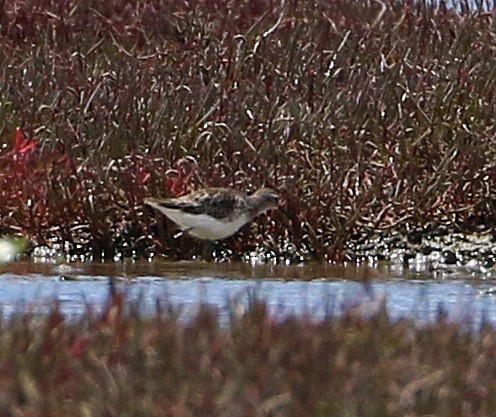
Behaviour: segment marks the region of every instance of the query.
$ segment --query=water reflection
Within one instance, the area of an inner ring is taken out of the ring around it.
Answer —
[[[343,269],[309,270],[310,274],[303,280],[289,280],[277,269],[248,269],[207,265],[200,269],[189,266],[174,264],[174,269],[169,265],[161,265],[161,276],[148,274],[141,270],[110,272],[110,267],[75,266],[65,270],[71,273],[53,275],[53,270],[46,270],[46,264],[37,269],[30,265],[30,272],[19,273],[14,267],[0,275],[0,304],[4,316],[8,317],[17,312],[27,310],[35,314],[47,312],[55,299],[60,303],[61,311],[69,318],[78,317],[89,308],[95,312],[101,311],[107,298],[109,287],[109,275],[123,277],[117,280],[117,287],[126,292],[130,303],[139,301],[144,314],[152,314],[156,311],[157,299],[161,305],[174,308],[183,320],[187,320],[195,314],[201,302],[217,309],[221,322],[227,322],[232,314],[242,314],[256,298],[266,302],[275,320],[283,319],[289,315],[307,316],[318,319],[328,316],[339,316],[345,309],[354,309],[363,314],[372,314],[379,309],[384,301],[389,315],[393,320],[412,318],[421,323],[433,321],[441,311],[449,320],[464,323],[473,328],[477,328],[484,322],[496,323],[496,304],[488,282],[456,280],[408,280],[391,277],[378,270],[364,272],[359,269],[347,274],[364,278],[367,283],[342,278],[345,274]],[[88,268],[92,268],[97,274],[88,274]],[[100,274],[105,269],[109,274]],[[62,280],[61,275],[70,279]]]

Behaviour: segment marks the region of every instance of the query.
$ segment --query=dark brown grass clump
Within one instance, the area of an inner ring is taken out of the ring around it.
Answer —
[[[391,323],[383,311],[368,320],[350,314],[341,319],[330,318],[321,322],[313,322],[308,319],[289,318],[282,322],[274,321],[263,304],[255,304],[244,317],[236,319],[226,328],[219,327],[216,314],[205,308],[188,324],[181,324],[165,314],[143,319],[137,311],[125,314],[122,295],[115,295],[102,315],[87,314],[77,322],[64,321],[56,306],[50,315],[34,320],[24,313],[3,322],[0,329],[0,407],[2,416],[185,416],[333,416],[434,415],[439,417],[459,415],[486,416],[495,414],[496,332],[488,328],[477,336],[467,334],[456,325],[447,324],[441,317],[432,327],[417,328],[412,322]]]
[[[458,4],[459,13],[441,3],[398,1],[251,1],[71,1],[19,0],[0,3],[0,141],[5,144],[0,155],[0,233],[24,232],[40,244],[57,245],[70,254],[145,256],[157,251],[176,257],[189,257],[199,249],[196,243],[176,250],[172,227],[154,227],[156,215],[141,206],[144,196],[165,196],[203,186],[233,186],[248,191],[265,184],[281,191],[290,219],[278,214],[260,222],[262,229],[245,231],[225,244],[238,253],[259,247],[281,256],[341,260],[346,259],[345,244],[352,239],[394,229],[449,223],[470,231],[490,230],[496,223],[495,84],[494,5],[471,11],[465,1]],[[12,145],[16,126],[21,126],[32,140]]]

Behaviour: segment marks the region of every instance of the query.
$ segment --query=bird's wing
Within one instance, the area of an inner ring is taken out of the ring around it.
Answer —
[[[220,188],[218,189],[208,189],[197,192],[193,195],[188,196],[188,198],[180,198],[176,200],[177,208],[185,212],[193,214],[205,214],[218,219],[226,218],[230,218],[235,212],[244,208],[246,204],[242,194]]]

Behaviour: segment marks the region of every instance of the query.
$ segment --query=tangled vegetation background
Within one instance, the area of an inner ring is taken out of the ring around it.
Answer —
[[[203,186],[232,186],[249,192],[265,184],[280,191],[289,217],[274,212],[221,245],[227,255],[259,251],[262,256],[298,261],[312,259],[340,261],[357,257],[351,248],[378,236],[446,233],[450,231],[491,234],[496,221],[495,21],[492,9],[468,10],[468,2],[457,3],[458,13],[441,2],[432,6],[423,1],[271,1],[261,0],[125,1],[15,0],[0,3],[0,234],[25,234],[35,242],[73,255],[111,258],[118,256],[148,257],[157,252],[171,258],[189,258],[199,251],[199,242],[177,243],[172,225],[142,205],[145,196],[175,196]]]

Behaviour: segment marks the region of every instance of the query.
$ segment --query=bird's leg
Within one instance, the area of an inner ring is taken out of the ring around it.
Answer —
[[[203,260],[207,262],[211,262],[214,260],[213,257],[213,253],[214,245],[212,241],[208,240],[204,240],[202,243],[203,248]]]
[[[190,228],[186,229],[180,230],[174,234],[173,238],[176,239],[183,236],[189,236],[189,231],[193,229],[194,228]]]

